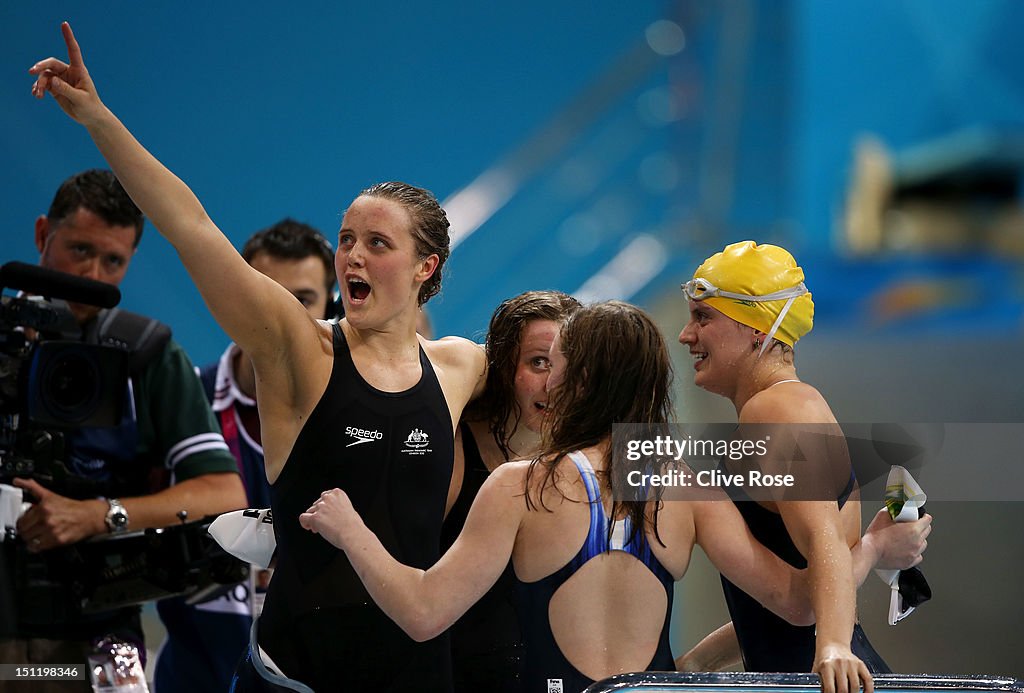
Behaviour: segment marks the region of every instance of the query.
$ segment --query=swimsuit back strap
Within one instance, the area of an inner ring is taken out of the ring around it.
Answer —
[[[586,488],[590,513],[590,519],[588,532],[586,540],[578,558],[581,564],[593,557],[607,551],[608,547],[607,534],[608,522],[601,499],[600,486],[595,472],[591,463],[584,453],[578,451],[568,453],[580,474]]]

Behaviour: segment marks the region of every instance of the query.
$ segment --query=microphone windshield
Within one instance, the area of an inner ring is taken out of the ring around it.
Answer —
[[[11,261],[0,267],[0,288],[12,288],[31,294],[105,308],[113,308],[119,303],[121,296],[119,289],[113,285],[21,262]]]

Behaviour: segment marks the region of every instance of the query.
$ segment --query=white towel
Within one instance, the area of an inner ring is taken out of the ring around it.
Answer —
[[[215,519],[208,529],[209,533],[226,552],[242,560],[268,569],[276,548],[276,538],[274,534],[271,509],[249,509],[225,513]]]

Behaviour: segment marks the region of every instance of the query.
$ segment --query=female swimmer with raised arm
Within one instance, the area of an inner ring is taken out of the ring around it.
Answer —
[[[247,264],[206,213],[189,188],[145,150],[100,100],[69,24],[62,25],[69,61],[48,58],[32,66],[34,96],[50,93],[65,112],[85,127],[131,197],[178,253],[219,325],[253,359],[263,442],[277,538],[277,568],[249,652],[236,674],[235,690],[335,690],[340,686],[373,686],[375,690],[451,689],[447,639],[415,643],[386,617],[369,597],[345,555],[301,529],[297,517],[327,488],[342,487],[386,548],[403,561],[424,569],[435,563],[452,474],[454,427],[468,401],[482,389],[485,377],[485,353],[474,343],[453,337],[430,342],[416,335],[418,308],[440,289],[442,267],[449,253],[448,220],[429,192],[403,183],[384,183],[365,189],[343,213],[335,262],[346,317],[335,325],[312,318],[288,291]]]

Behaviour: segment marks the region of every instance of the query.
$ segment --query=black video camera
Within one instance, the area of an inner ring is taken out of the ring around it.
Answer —
[[[0,291],[9,287],[30,295],[0,296],[0,483],[8,483],[16,477],[30,477],[63,496],[80,499],[109,495],[107,486],[68,472],[66,438],[82,428],[120,425],[130,372],[151,358],[171,336],[159,323],[121,312],[109,311],[92,323],[85,334],[68,306],[67,301],[110,309],[120,301],[120,292],[114,286],[12,261],[0,267]],[[19,545],[13,578],[20,605],[18,621],[22,624],[58,624],[86,615],[178,594],[198,600],[248,577],[248,565],[223,551],[206,532],[210,519],[116,536],[100,536],[33,556]]]
[[[37,625],[59,624],[90,614],[101,613],[126,606],[183,594],[193,603],[206,600],[247,579],[250,566],[223,550],[207,532],[213,517],[197,521],[156,529],[148,529],[115,536],[99,536],[26,560],[24,581],[18,588],[19,608],[22,623]]]
[[[96,491],[68,474],[63,463],[66,457],[65,433],[82,427],[115,426],[121,419],[129,369],[129,353],[114,346],[83,343],[81,329],[66,302],[68,300],[110,309],[120,301],[120,293],[115,286],[19,262],[9,262],[0,267],[0,291],[8,287],[24,293],[16,297],[0,296],[0,482],[9,483],[15,477],[31,477],[66,496],[79,498],[94,497]]]

